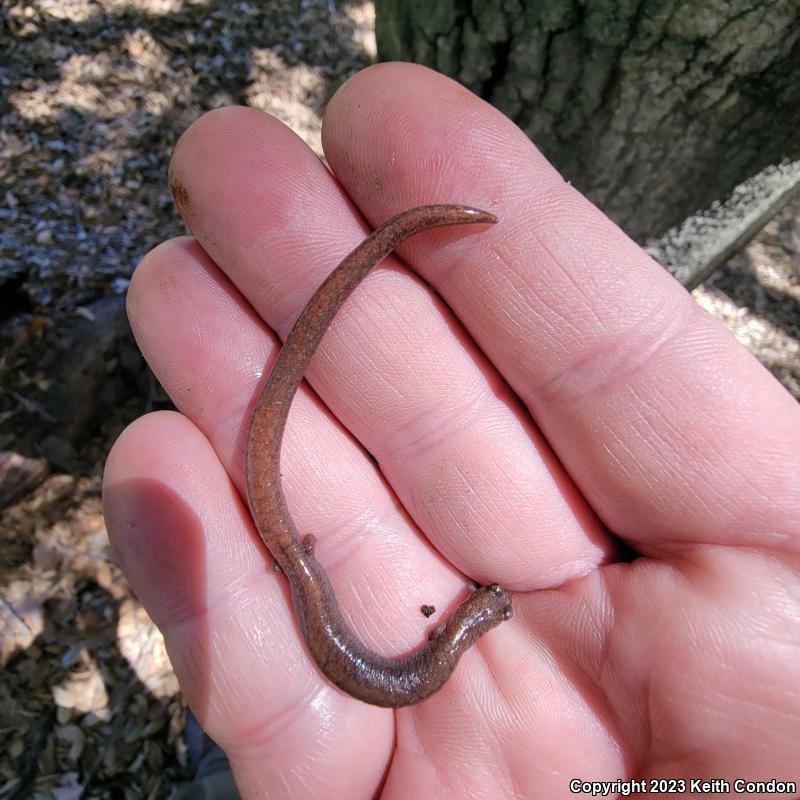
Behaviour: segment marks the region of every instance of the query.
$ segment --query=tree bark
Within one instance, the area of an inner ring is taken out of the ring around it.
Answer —
[[[617,4],[599,0],[506,0],[489,4],[453,0],[431,3],[408,0],[376,0],[376,29],[380,58],[419,61],[455,78],[510,116],[567,178],[640,242],[657,237],[695,212],[725,197],[739,184],[771,164],[800,156],[800,7],[796,0],[721,1],[681,0],[623,0]]]

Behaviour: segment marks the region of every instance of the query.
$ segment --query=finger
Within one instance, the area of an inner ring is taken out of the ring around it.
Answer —
[[[461,198],[467,182],[470,201],[496,213],[501,222],[485,235],[489,248],[480,248],[455,271],[447,261],[433,269],[430,241],[408,242],[400,252],[433,283],[531,411],[553,447],[602,519],[614,530],[643,546],[682,541],[795,544],[800,490],[800,423],[797,406],[777,382],[695,303],[683,289],[584,198],[564,182],[510,120],[450,80],[418,65],[388,64],[369,68],[349,81],[330,103],[323,128],[323,145],[332,170],[373,223],[407,205]]]
[[[291,512],[301,533],[312,532],[320,540],[316,553],[330,575],[346,615],[358,635],[377,652],[398,653],[414,648],[459,596],[465,593],[465,580],[422,539],[397,504],[374,465],[304,385],[294,400],[282,452],[283,485]],[[202,430],[243,496],[242,452],[259,373],[277,349],[273,338],[231,284],[194,241],[186,239],[166,243],[150,253],[137,268],[129,292],[129,316],[138,342],[157,376],[182,412]],[[422,604],[434,604],[438,614],[426,622],[419,609]],[[291,618],[290,604],[280,603],[280,613]],[[265,549],[261,559],[271,564]],[[364,588],[364,575],[369,577],[368,588]]]
[[[124,432],[110,453],[104,476],[104,510],[112,543],[127,577],[165,636],[171,660],[184,693],[203,726],[228,754],[238,786],[245,796],[262,796],[276,792],[297,796],[307,791],[309,775],[337,796],[368,796],[379,783],[394,743],[392,714],[348,699],[309,669],[307,659],[291,618],[280,611],[288,603],[283,582],[271,574],[239,496],[206,438],[184,416],[163,411],[138,420]]]
[[[608,552],[608,542],[558,464],[512,396],[455,321],[423,284],[391,264],[368,277],[336,318],[308,375],[331,409],[379,461],[392,486],[425,533],[452,562],[477,580],[499,580],[513,589],[558,583],[592,569]],[[316,157],[278,121],[252,110],[228,109],[207,115],[189,130],[176,149],[170,174],[183,214],[203,245],[261,316],[283,335],[323,278],[365,234],[347,199]],[[436,258],[453,264],[473,258],[479,246],[477,236],[451,230],[437,233]]]
[[[565,680],[555,659],[531,645],[531,637],[516,625],[465,654],[452,678],[436,697],[397,717],[401,745],[396,750],[392,714],[351,700],[308,671],[301,642],[288,616],[279,613],[289,600],[281,579],[270,574],[244,506],[208,440],[182,415],[162,412],[141,418],[122,434],[109,456],[104,477],[104,510],[114,549],[133,587],[165,634],[170,656],[186,697],[206,730],[227,751],[241,796],[373,796],[387,770],[386,791],[408,797],[408,785],[419,787],[421,796],[433,796],[440,784],[486,794],[498,787],[552,787],[590,759],[596,774],[616,776],[622,768],[619,748],[593,701]],[[471,771],[461,769],[465,751],[470,753]]]

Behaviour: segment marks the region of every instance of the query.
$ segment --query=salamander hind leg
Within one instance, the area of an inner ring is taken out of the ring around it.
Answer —
[[[313,534],[309,533],[304,536],[302,540],[302,544],[305,554],[310,557],[315,557],[315,538]]]

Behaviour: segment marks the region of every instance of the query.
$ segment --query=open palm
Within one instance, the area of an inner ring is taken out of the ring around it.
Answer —
[[[460,86],[422,67],[390,63],[365,70],[340,89],[327,111],[322,140],[332,173],[281,122],[251,109],[212,111],[191,127],[176,148],[171,168],[172,191],[194,237],[168,241],[149,254],[133,275],[128,310],[141,349],[182,413],[149,414],[129,427],[110,453],[104,483],[109,531],[127,576],[163,631],[185,694],[202,724],[226,751],[244,797],[574,797],[569,781],[661,777],[689,779],[800,779],[800,582],[800,412],[791,397],[691,297],[558,174],[510,121]],[[426,203],[466,203],[494,212],[500,223],[488,229],[438,229],[406,242],[399,253],[445,300],[393,257],[366,279],[333,322],[292,407],[282,458],[285,492],[299,530],[316,535],[318,553],[354,630],[374,651],[408,653],[465,596],[470,580],[499,583],[513,592],[514,616],[469,650],[442,691],[420,705],[395,712],[358,703],[329,684],[310,661],[297,631],[285,580],[274,573],[242,500],[246,428],[264,371],[304,304],[328,272],[375,226],[400,210]],[[419,613],[422,603],[437,607],[430,621]]]

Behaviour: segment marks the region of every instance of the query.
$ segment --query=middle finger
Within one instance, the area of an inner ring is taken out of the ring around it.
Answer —
[[[501,579],[511,590],[551,586],[589,571],[610,548],[597,522],[511,392],[431,289],[389,259],[386,266],[368,277],[333,322],[307,377],[335,414],[379,462],[385,475],[425,534],[460,569],[478,579]],[[366,235],[363,223],[339,185],[309,149],[281,123],[255,110],[233,108],[212,112],[195,124],[178,144],[170,173],[180,209],[199,241],[267,323],[283,337],[320,281]],[[482,247],[474,232],[443,230],[426,234],[437,241],[436,259],[444,265],[466,262]],[[463,196],[445,200],[470,203],[469,186],[463,186]]]

